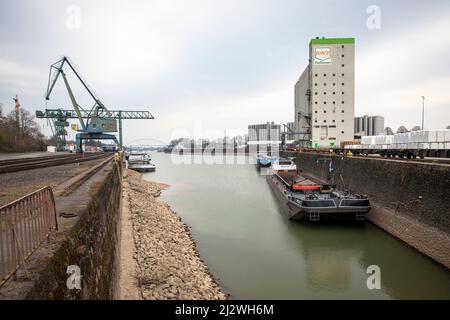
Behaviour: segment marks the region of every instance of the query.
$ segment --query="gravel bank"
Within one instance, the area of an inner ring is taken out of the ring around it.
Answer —
[[[132,226],[134,242],[134,258],[136,265],[135,277],[137,286],[143,299],[206,299],[211,300],[226,299],[226,295],[221,292],[220,288],[204,263],[200,258],[194,242],[191,237],[187,226],[183,224],[180,218],[171,210],[169,206],[157,198],[166,185],[142,180],[140,174],[127,169],[124,176],[124,190]]]

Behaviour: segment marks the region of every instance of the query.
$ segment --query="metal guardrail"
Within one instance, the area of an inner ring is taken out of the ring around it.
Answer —
[[[18,269],[23,265],[28,278],[29,276],[25,261],[41,244],[45,240],[49,238],[51,234],[58,229],[54,196],[51,188],[47,186],[12,202],[4,206],[0,207],[0,287],[13,275],[15,275]]]

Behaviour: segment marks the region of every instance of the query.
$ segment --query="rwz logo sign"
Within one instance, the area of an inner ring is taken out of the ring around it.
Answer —
[[[314,51],[314,64],[319,65],[328,65],[332,63],[331,50],[331,48],[329,47],[322,47],[318,48],[315,48]]]

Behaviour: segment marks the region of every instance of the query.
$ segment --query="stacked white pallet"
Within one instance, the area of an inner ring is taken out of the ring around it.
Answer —
[[[449,150],[450,150],[450,129],[446,129],[445,132],[445,136],[444,149]]]
[[[410,148],[425,149],[441,150],[445,149],[449,149],[450,145],[450,130],[446,129],[441,130],[426,130],[416,131],[411,133]]]
[[[373,136],[363,136],[361,139],[361,145],[368,146],[366,145],[371,145],[375,144],[375,137]]]
[[[441,129],[443,130],[435,130],[436,132],[436,141],[434,142],[432,142],[432,149],[437,149],[441,150],[446,149],[450,149],[450,130],[446,129]]]
[[[357,145],[349,145],[344,148],[347,149],[372,149],[385,150],[389,149],[396,150],[402,149],[437,150],[450,150],[450,129],[444,129],[440,130],[423,130],[406,133],[398,133],[394,135],[364,136],[361,139],[361,144]]]
[[[410,140],[410,133],[397,133],[399,134],[395,134],[393,138],[393,146],[392,144],[390,148],[393,149],[406,149],[408,148],[408,144]]]

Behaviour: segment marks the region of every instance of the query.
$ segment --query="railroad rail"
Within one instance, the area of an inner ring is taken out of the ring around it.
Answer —
[[[76,154],[68,153],[55,153],[57,154],[35,157],[15,158],[10,159],[0,160],[0,166],[11,164],[16,164],[23,163],[31,161],[38,161],[43,160],[54,159],[58,158],[59,159],[72,157],[77,155]]]
[[[91,154],[75,154],[60,156],[40,157],[34,158],[12,159],[0,161],[0,173],[6,173],[27,170],[46,167],[55,166],[88,161],[100,159],[110,156],[110,154],[106,153],[93,153]]]
[[[402,161],[408,163],[434,164],[450,165],[450,158],[425,158],[421,159],[421,158],[396,157],[392,156],[388,157],[376,154],[372,154],[366,155],[361,154],[357,155],[353,154],[350,158],[363,159],[368,159],[384,161]],[[308,153],[321,155],[326,156],[332,156],[334,155],[345,156],[345,152],[339,153],[333,153],[322,151],[286,151],[290,156],[294,156],[298,153]]]

